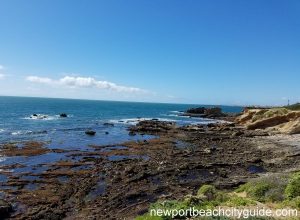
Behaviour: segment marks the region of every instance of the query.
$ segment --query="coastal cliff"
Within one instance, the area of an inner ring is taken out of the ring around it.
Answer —
[[[289,134],[296,134],[300,133],[300,110],[292,110],[282,107],[284,108],[257,109],[245,109],[242,115],[236,118],[236,123],[245,126],[248,130],[264,129],[271,132]]]

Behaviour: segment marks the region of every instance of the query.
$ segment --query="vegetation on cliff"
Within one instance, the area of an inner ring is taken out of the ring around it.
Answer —
[[[239,124],[246,126],[246,128],[251,130],[260,129],[267,129],[268,131],[272,131],[289,134],[293,134],[300,133],[300,111],[296,111],[285,108],[270,108],[268,109],[246,109],[241,116],[237,117],[236,122]],[[290,106],[294,109],[295,107]]]
[[[203,185],[198,191],[196,195],[187,195],[179,200],[170,200],[158,201],[150,206],[149,212],[136,218],[136,220],[167,220],[172,218],[169,216],[151,216],[150,214],[150,210],[159,210],[157,209],[166,210],[187,210],[191,207],[200,210],[206,210],[221,207],[226,208],[233,207],[252,208],[256,206],[263,207],[274,210],[277,209],[290,208],[300,210],[300,172],[290,174],[274,174],[257,178],[252,180],[233,191],[225,191],[217,190],[213,185]],[[210,217],[212,218],[195,218],[198,219],[231,219],[221,216],[217,218]],[[191,216],[182,217],[181,215],[177,217],[181,219],[186,219]],[[247,218],[250,219],[272,219],[270,218]]]
[[[286,106],[284,108],[295,111],[300,111],[300,103],[297,103],[292,105]]]

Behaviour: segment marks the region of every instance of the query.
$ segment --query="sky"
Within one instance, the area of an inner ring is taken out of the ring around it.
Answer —
[[[288,102],[300,102],[300,1],[296,0],[133,0],[42,0],[0,0],[0,95],[11,96],[27,96],[153,102],[240,105],[282,105]]]

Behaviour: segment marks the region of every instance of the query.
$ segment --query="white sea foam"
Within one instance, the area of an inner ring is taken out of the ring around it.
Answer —
[[[32,120],[48,120],[46,121],[51,120],[57,120],[61,117],[59,115],[55,115],[51,116],[51,115],[38,114],[36,115],[32,115],[28,117],[23,118],[23,119]]]
[[[0,133],[6,132],[5,131],[5,129],[0,129]]]
[[[0,163],[6,160],[6,157],[1,155],[0,156]],[[1,170],[1,169],[0,168],[0,170]]]
[[[14,132],[10,132],[12,133],[10,134],[15,136],[16,135],[21,135],[26,133],[22,131],[16,131]]]
[[[176,120],[173,120],[165,118],[131,118],[127,119],[113,120],[109,120],[109,122],[119,124],[117,123],[122,124],[136,125],[138,122],[147,120],[151,120],[156,119],[160,121],[165,121],[176,122]]]
[[[175,114],[161,114],[161,116],[174,117],[186,118],[190,118],[190,116],[187,116]]]
[[[176,114],[181,113],[183,112],[180,111],[169,111],[172,113],[178,113]]]
[[[185,119],[180,120],[176,120],[165,118],[126,118],[128,119],[113,120],[109,120],[110,123],[119,124],[136,125],[138,122],[147,120],[151,120],[155,119],[161,121],[178,122],[176,123],[183,124],[194,124],[194,125],[198,124],[202,124],[204,125],[212,123],[226,123],[225,121],[213,119],[203,118],[193,118],[193,121],[189,120],[183,120]],[[183,118],[186,118],[184,115]],[[181,117],[183,116],[179,116],[177,117]]]
[[[16,130],[18,131],[14,131],[9,134],[16,136],[14,135],[31,135],[44,134],[48,132],[45,130],[36,131],[26,130]]]
[[[205,125],[213,123],[216,124],[229,123],[231,123],[223,120],[211,119],[201,118],[201,120],[192,122],[189,124],[198,125],[196,124],[201,124]]]

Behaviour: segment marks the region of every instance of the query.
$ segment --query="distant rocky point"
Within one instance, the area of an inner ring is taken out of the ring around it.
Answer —
[[[183,116],[197,117],[208,118],[220,118],[229,116],[229,114],[227,114],[223,113],[221,108],[217,107],[208,108],[204,107],[199,107],[197,108],[192,108],[187,110],[183,113],[180,115]]]

